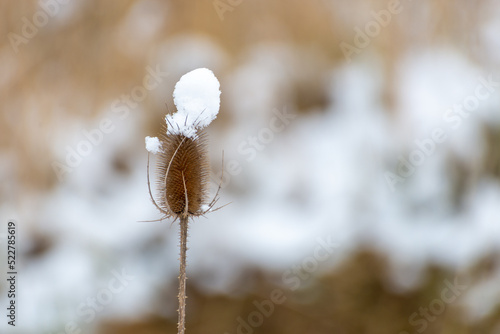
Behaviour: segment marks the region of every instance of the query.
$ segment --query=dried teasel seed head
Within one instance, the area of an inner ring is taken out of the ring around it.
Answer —
[[[206,143],[206,137],[202,130],[208,126],[218,115],[220,104],[220,84],[213,72],[205,68],[199,68],[187,73],[181,77],[175,86],[173,96],[177,111],[165,116],[166,126],[160,140],[156,137],[146,137],[145,142],[148,152],[160,155],[158,162],[158,187],[159,191],[158,202],[153,198],[149,180],[149,154],[148,158],[148,190],[154,205],[164,214],[166,218],[173,217],[182,219],[191,216],[198,216],[214,210],[213,207],[217,201],[220,184],[216,194],[209,204],[207,200],[209,184],[209,167]]]
[[[159,157],[157,170],[158,172],[159,206],[170,215],[177,218],[202,215],[207,204],[210,181],[210,175],[209,162],[207,150],[207,139],[206,134],[202,131],[198,131],[195,136],[189,137],[182,134],[165,134],[161,137],[162,147],[162,151]]]

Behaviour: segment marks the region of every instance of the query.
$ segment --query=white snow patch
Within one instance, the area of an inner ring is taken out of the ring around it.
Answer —
[[[204,128],[210,124],[217,116],[220,106],[220,83],[211,70],[204,68],[200,68],[183,75],[176,85],[173,93],[174,101],[178,111],[171,115],[167,115],[165,119],[168,126],[167,134],[182,134],[188,137],[193,137],[198,129]]]
[[[145,138],[146,150],[154,154],[161,152],[161,144],[158,138],[156,137],[150,137],[148,136]]]

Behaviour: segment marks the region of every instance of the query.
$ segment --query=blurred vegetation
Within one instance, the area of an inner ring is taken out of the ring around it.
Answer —
[[[316,50],[327,61],[317,67],[301,64],[307,70],[303,76],[293,76],[291,99],[299,111],[326,106],[329,102],[324,83],[317,80],[318,76],[345,60],[339,46],[342,41],[351,42],[354,36],[353,25],[361,26],[370,18],[359,14],[386,8],[387,1],[356,0],[347,2],[342,13],[340,1],[330,0],[299,1],[257,0],[243,1],[219,19],[212,1],[150,1],[151,9],[146,8],[145,15],[160,15],[163,23],[156,33],[140,43],[141,37],[131,40],[120,34],[120,29],[137,2],[132,0],[116,1],[89,0],[72,3],[70,19],[53,20],[25,45],[19,45],[19,53],[14,53],[7,37],[0,40],[0,70],[5,78],[0,84],[0,149],[4,155],[9,176],[0,187],[0,198],[21,202],[25,192],[41,195],[59,185],[50,163],[54,158],[54,128],[60,127],[66,119],[86,120],[98,119],[109,106],[109,102],[142,81],[145,66],[152,64],[159,45],[181,34],[195,33],[210,37],[230,57],[219,73],[222,80],[229,70],[239,65],[250,47],[259,43],[280,43]],[[446,278],[452,281],[457,274],[438,267],[428,267],[422,284],[409,291],[395,291],[388,280],[388,265],[386,260],[369,249],[352,256],[333,272],[322,273],[293,292],[278,283],[281,277],[255,269],[247,271],[253,285],[249,292],[233,297],[229,295],[207,295],[188,280],[187,333],[237,333],[238,317],[246,318],[255,308],[254,301],[266,299],[275,288],[285,292],[286,302],[276,306],[273,313],[254,333],[335,333],[398,334],[402,331],[415,334],[417,328],[409,323],[409,316],[439,296]],[[397,113],[394,100],[396,61],[403,53],[423,45],[449,45],[459,49],[474,62],[481,64],[485,55],[478,39],[481,21],[489,14],[484,9],[485,0],[441,0],[435,1],[404,2],[409,7],[375,38],[365,56],[377,55],[387,80],[381,96],[390,114]],[[427,333],[452,334],[500,333],[500,305],[488,316],[476,322],[468,320],[459,302],[447,305],[444,313],[428,324]],[[98,333],[176,333],[176,318],[166,319],[155,314],[148,319],[103,323]],[[1,0],[0,5],[0,31],[2,36],[22,30],[22,17],[30,18],[39,9],[37,1],[15,1]],[[488,127],[483,131],[489,152],[482,163],[484,173],[500,179],[500,128]],[[472,282],[477,282],[499,268],[495,259],[486,259],[464,276]],[[457,194],[470,185],[474,176],[457,161],[453,173]],[[155,115],[164,113],[165,106],[148,97],[141,103]],[[50,242],[44,239],[36,253],[50,249]],[[116,163],[117,173],[124,165]],[[160,292],[158,303],[163,299]]]
[[[469,322],[464,311],[461,307],[461,294],[450,304],[444,303],[445,307],[442,312],[432,313],[433,301],[439,299],[443,290],[458,277],[458,283],[468,287],[471,283],[481,279],[497,267],[493,259],[485,259],[469,272],[457,274],[448,270],[433,266],[426,269],[423,281],[410,291],[395,291],[387,277],[388,263],[384,258],[369,250],[358,252],[348,259],[333,272],[323,274],[316,278],[305,281],[298,290],[292,291],[288,288],[275,283],[277,278],[258,271],[247,273],[253,280],[251,292],[235,298],[223,295],[206,295],[191,285],[188,290],[187,331],[194,334],[199,333],[209,334],[238,333],[238,316],[247,321],[249,315],[257,310],[255,304],[267,300],[274,289],[282,290],[286,299],[283,304],[276,304],[273,313],[268,317],[263,317],[262,325],[251,329],[255,333],[291,334],[308,333],[328,334],[333,333],[366,334],[408,333],[461,334],[500,333],[500,305],[492,314],[478,322]],[[127,323],[107,323],[102,326],[99,333],[176,333],[175,319],[166,320],[155,317],[143,321]],[[429,321],[424,321],[427,316],[419,314],[421,308],[426,308]],[[414,313],[418,313],[411,324],[409,319]],[[240,333],[249,333],[243,329]]]
[[[19,186],[43,192],[58,182],[49,163],[54,159],[51,144],[55,139],[50,130],[59,125],[58,121],[68,116],[89,119],[95,118],[109,107],[109,102],[142,80],[145,66],[150,65],[161,44],[173,37],[193,33],[209,37],[231,57],[223,70],[228,70],[241,62],[251,46],[266,42],[287,44],[319,51],[328,62],[322,65],[329,67],[345,61],[339,45],[342,41],[352,43],[355,35],[353,26],[363,26],[370,18],[369,13],[387,8],[387,1],[355,0],[345,6],[334,0],[292,1],[242,1],[224,14],[222,20],[218,17],[213,1],[145,1],[144,16],[155,20],[157,14],[163,22],[154,34],[145,39],[137,36],[123,36],[123,28],[138,2],[130,0],[118,1],[71,1],[68,5],[60,4],[60,12],[27,43],[18,45],[19,51],[15,54],[8,38],[0,40],[0,68],[4,74],[4,83],[0,88],[0,121],[0,147],[17,162],[12,171]],[[404,3],[404,11],[392,20],[371,43],[369,50],[360,57],[377,54],[386,75],[386,86],[382,89],[388,112],[394,112],[395,66],[400,55],[418,46],[437,44],[455,46],[475,61],[481,62],[484,56],[478,37],[481,28],[477,23],[489,14],[482,7],[487,1],[442,0],[414,3]],[[3,19],[0,23],[0,32],[2,36],[12,33],[20,34],[24,24],[23,17],[32,22],[34,13],[41,10],[37,1],[16,2],[4,0],[0,4]],[[293,78],[296,89],[292,96],[300,110],[312,106],[324,106],[327,101],[316,69],[301,77]],[[155,110],[165,105],[156,105],[149,96],[143,103],[144,107]],[[304,63],[298,66],[306,68],[312,64]],[[219,76],[223,79],[225,74],[222,70]]]

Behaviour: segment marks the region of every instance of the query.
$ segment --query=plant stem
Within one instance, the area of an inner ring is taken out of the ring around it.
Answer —
[[[188,222],[188,217],[180,217],[180,263],[179,286],[179,292],[178,297],[179,301],[178,316],[178,334],[184,334],[185,330],[185,324],[186,302],[186,260],[187,244]]]

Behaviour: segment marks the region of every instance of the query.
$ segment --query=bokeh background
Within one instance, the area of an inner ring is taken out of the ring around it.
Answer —
[[[200,66],[212,69],[221,82],[221,111],[208,129],[214,193],[224,168],[220,204],[231,204],[191,223],[189,236],[187,333],[500,333],[500,4],[494,0],[352,1],[330,0],[294,0],[120,1],[75,0],[1,1],[0,6],[0,163],[1,275],[6,274],[5,245],[8,218],[18,223],[18,316],[16,328],[6,325],[6,280],[0,280],[1,333],[176,333],[178,254],[178,226],[169,222],[140,222],[161,218],[147,195],[145,136],[158,136],[166,113],[174,110],[172,92],[181,75]]]

